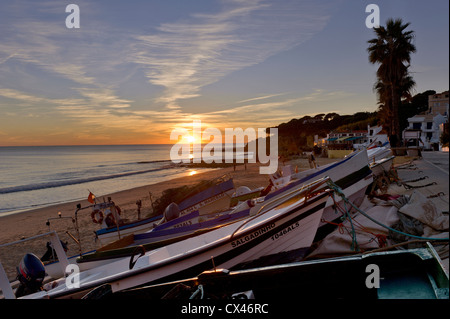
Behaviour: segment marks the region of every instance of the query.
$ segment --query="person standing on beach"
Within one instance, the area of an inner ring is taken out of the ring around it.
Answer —
[[[308,161],[311,169],[312,168],[317,168],[316,162],[315,159],[313,152],[312,152],[308,154]]]

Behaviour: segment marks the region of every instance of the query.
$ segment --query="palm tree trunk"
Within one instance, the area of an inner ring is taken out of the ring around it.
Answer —
[[[400,100],[399,95],[397,91],[394,86],[393,84],[392,86],[392,134],[397,136],[397,140],[400,141],[400,135],[399,137],[400,130],[399,115],[398,108],[399,110]]]

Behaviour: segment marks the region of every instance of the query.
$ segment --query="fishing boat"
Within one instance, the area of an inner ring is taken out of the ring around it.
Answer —
[[[157,225],[161,224],[167,221],[162,215],[155,217],[139,220],[129,223],[119,223],[116,217],[113,223],[108,225],[104,224],[106,218],[99,217],[100,221],[94,217],[98,214],[109,216],[111,210],[114,214],[115,205],[105,205],[105,203],[101,203],[85,207],[93,209],[91,214],[94,221],[103,225],[102,229],[95,231],[96,237],[102,246],[128,235],[142,233],[152,229]],[[223,210],[224,207],[229,207],[230,203],[230,198],[235,191],[232,178],[225,180],[221,178],[213,181],[213,185],[202,191],[189,197],[178,204],[179,208],[179,215],[182,216],[198,210],[200,215],[205,215]],[[76,213],[81,210],[81,207]]]
[[[255,198],[260,197],[261,193],[264,188],[263,187],[259,187],[252,190],[246,186],[241,186],[236,189],[236,192],[232,195],[230,205],[232,207],[237,205],[241,202],[247,201],[247,200]]]
[[[147,251],[168,245],[224,226],[250,216],[250,206],[254,204],[251,200],[241,203],[233,208],[226,210],[215,215],[210,214],[207,218],[200,216],[198,211],[193,212],[179,217],[157,226],[151,230],[142,234],[130,235],[109,244],[95,251],[84,254],[76,259],[77,264],[84,270],[105,264],[123,257],[130,257],[137,246],[141,246]]]
[[[238,220],[248,217],[249,209],[247,201],[260,194],[262,187],[251,191],[248,187],[242,186],[236,190],[232,197],[236,201],[230,200],[229,195],[227,200],[221,202],[222,208],[217,201],[212,207],[210,212],[197,210],[182,215],[178,204],[173,203],[169,204],[166,208],[162,216],[147,219],[152,223],[152,228],[147,231],[122,235],[120,239],[109,242],[98,249],[82,253],[80,248],[80,254],[68,258],[69,263],[77,264],[82,271],[111,262],[111,260],[131,255],[135,246],[142,245],[147,249],[153,249],[185,239],[214,229]],[[54,279],[62,278],[63,274],[57,260],[45,264],[47,274]],[[197,194],[204,198],[210,195],[209,199],[214,200],[214,194],[218,194],[216,185]],[[232,180],[229,180],[223,189],[227,189],[231,185]],[[188,207],[185,201],[181,203],[181,207]],[[110,202],[102,203],[106,208],[106,205],[114,205]],[[233,203],[237,203],[234,207],[230,208]],[[226,197],[220,196],[221,199]]]
[[[327,176],[340,187],[347,198],[357,206],[361,204],[365,196],[366,191],[373,181],[373,176],[368,164],[367,152],[364,150],[360,151],[356,151],[348,155],[342,160],[315,168],[310,169],[293,174],[290,178],[290,182],[278,189],[270,193],[266,197],[266,201],[272,197],[280,195],[299,185],[306,184],[316,179]],[[334,225],[326,221],[334,222],[343,216],[335,210],[333,204],[333,198],[329,198],[327,205],[323,213],[323,218],[319,226],[318,237],[315,239],[318,240],[333,230]],[[342,199],[337,199],[336,203],[340,203]]]
[[[385,173],[387,173],[391,170],[395,156],[391,156],[389,157],[383,158],[374,162],[370,164],[369,164],[371,169],[374,176],[379,176]]]
[[[45,298],[80,298],[93,289],[106,283],[110,284],[113,292],[148,284],[186,278],[217,267],[230,269],[234,266],[284,252],[301,251],[306,252],[312,243],[329,195],[327,184],[330,178],[323,178],[306,185],[301,185],[269,201],[261,201],[250,208],[252,217],[231,224],[203,234],[150,251],[145,251],[140,246],[130,258],[126,258],[78,273],[76,277],[76,284],[65,278],[45,284],[42,290],[22,297],[24,298],[38,299]]]
[[[84,299],[101,300],[169,299],[232,299],[283,300],[309,300],[318,296],[326,300],[338,300],[347,299],[351,300],[402,299],[448,299],[449,291],[449,278],[441,260],[432,246],[426,248],[373,252],[351,256],[328,258],[241,270],[218,269],[204,272],[193,278],[113,292],[111,286],[107,284],[86,295]]]
[[[371,163],[375,162],[382,159],[393,155],[392,152],[391,148],[387,146],[378,146],[371,148],[367,149],[368,158],[368,162]]]

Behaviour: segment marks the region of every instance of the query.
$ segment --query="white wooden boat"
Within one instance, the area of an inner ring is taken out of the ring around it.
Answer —
[[[370,164],[370,167],[372,171],[374,176],[379,176],[385,173],[388,173],[392,167],[395,156],[391,156],[375,161],[376,162]]]
[[[219,179],[215,185],[190,197],[179,204],[179,215],[182,216],[193,212],[198,211],[200,215],[205,215],[219,211],[223,211],[224,207],[229,207],[230,203],[230,198],[234,192],[234,185],[232,179],[225,180]],[[96,236],[100,242],[101,246],[105,245],[131,234],[136,234],[143,233],[152,229],[157,225],[167,221],[164,216],[159,216],[157,217],[149,218],[125,224],[121,224],[108,227],[103,224],[103,228],[95,232]],[[100,204],[92,205],[92,210],[98,210],[103,211],[111,208],[109,206],[103,207],[104,203]]]
[[[368,162],[371,163],[375,162],[382,159],[390,156],[393,155],[390,147],[382,146],[380,147],[376,147],[368,149],[367,150],[368,158]]]
[[[341,188],[347,198],[357,206],[361,204],[364,198],[366,190],[373,181],[373,176],[368,164],[368,158],[366,150],[354,152],[343,159],[339,161],[315,168],[293,174],[289,183],[283,187],[274,191],[266,196],[266,199],[270,199],[272,196],[276,196],[290,190],[292,188],[312,181],[327,176]],[[323,220],[318,227],[327,226],[327,229],[322,229],[322,237],[332,227],[324,221],[334,221],[340,218],[341,214],[337,214],[333,206],[333,200],[330,198],[326,208],[323,213]],[[343,199],[336,198],[339,204]]]
[[[251,190],[246,187],[244,190],[242,186],[233,194],[231,203],[229,199],[222,203],[224,206],[220,208],[217,202],[214,206],[214,210],[208,214],[201,214],[199,210],[194,211],[180,216],[179,206],[173,203],[167,207],[162,217],[152,218],[148,219],[152,224],[152,229],[144,232],[135,230],[137,234],[122,235],[120,239],[110,242],[98,249],[85,252],[67,258],[70,264],[77,264],[82,271],[98,266],[109,263],[112,259],[131,255],[134,246],[143,245],[147,248],[154,248],[162,246],[194,236],[227,224],[231,223],[249,216],[249,208],[247,201],[255,197],[260,194],[262,188]],[[64,273],[62,272],[57,260],[45,264],[45,268],[47,273],[51,278],[56,279],[63,277]],[[211,195],[211,188],[207,190]],[[234,204],[233,208],[228,207]],[[232,184],[228,181],[228,186]]]
[[[78,273],[76,286],[63,278],[45,285],[44,290],[24,297],[33,299],[50,298],[78,298],[84,295],[96,287],[106,283],[110,284],[114,292],[146,284],[183,278],[199,274],[203,271],[219,267],[229,269],[236,265],[269,255],[288,251],[308,249],[312,243],[329,194],[326,182],[330,179],[326,178],[318,180],[307,185],[300,185],[283,194],[266,201],[258,203],[252,208],[251,218],[231,224],[213,231],[147,252],[136,251],[140,256],[134,256]]]
[[[154,249],[201,234],[249,217],[251,212],[250,207],[255,204],[251,201],[247,201],[241,203],[233,208],[224,211],[208,218],[204,216],[200,216],[198,211],[196,211],[160,225],[145,233],[128,236],[122,239],[109,244],[95,251],[84,254],[76,259],[76,263],[84,270],[109,263],[114,260],[125,257],[130,257],[136,247],[140,245],[147,250]]]

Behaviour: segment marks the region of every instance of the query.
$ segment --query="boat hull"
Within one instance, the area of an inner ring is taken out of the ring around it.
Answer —
[[[370,165],[372,171],[374,176],[378,176],[388,172],[391,169],[395,156],[391,156],[391,157],[381,159]]]
[[[390,148],[386,147],[374,147],[376,148],[369,149],[367,150],[368,158],[369,163],[372,163],[392,155],[392,151]]]

